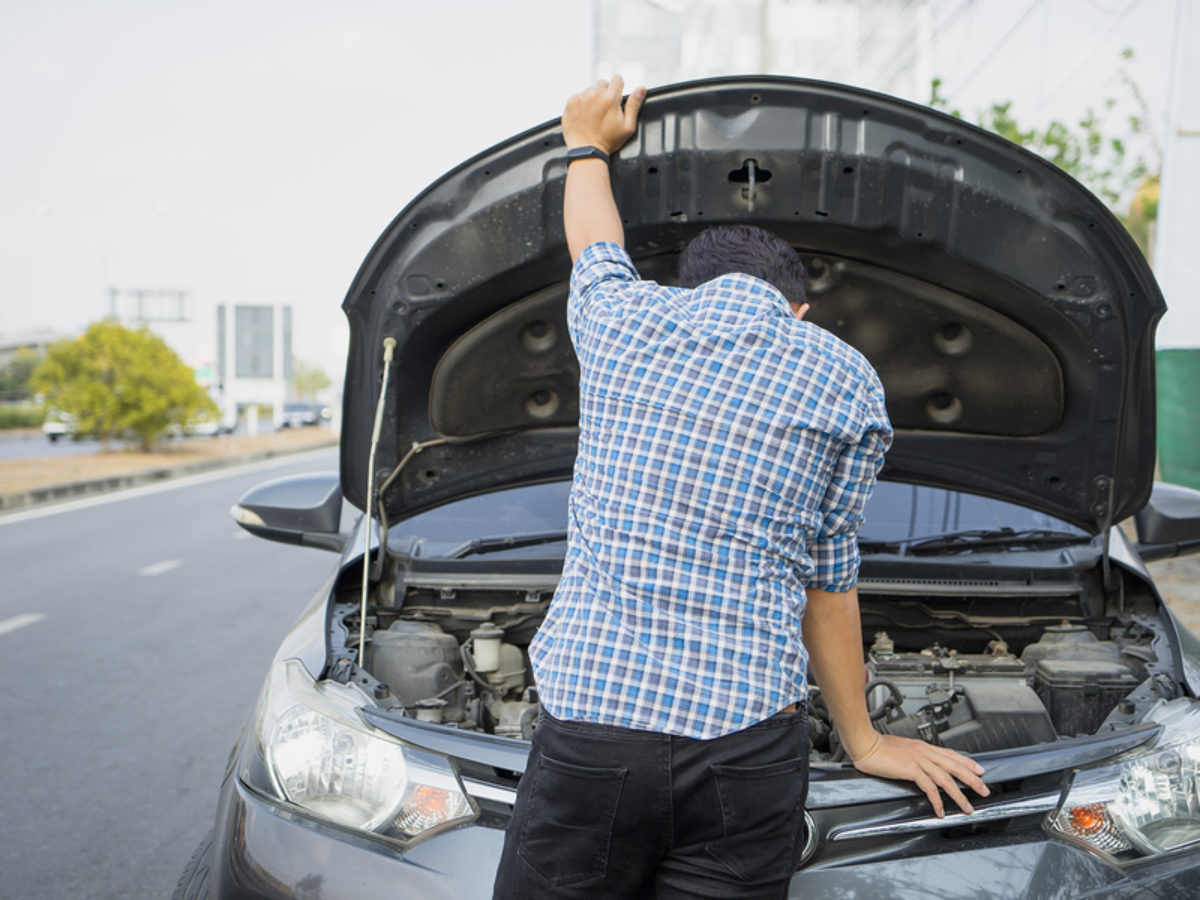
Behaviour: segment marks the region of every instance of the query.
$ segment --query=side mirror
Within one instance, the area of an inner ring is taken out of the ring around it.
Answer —
[[[1138,550],[1144,561],[1149,561],[1200,552],[1200,491],[1172,484],[1157,482],[1153,486],[1150,502],[1134,516],[1138,540]]]
[[[230,514],[240,526],[252,534],[269,540],[314,547],[341,552],[347,536],[339,532],[342,502],[339,474],[334,471],[285,477],[264,483],[248,491],[230,510]]]

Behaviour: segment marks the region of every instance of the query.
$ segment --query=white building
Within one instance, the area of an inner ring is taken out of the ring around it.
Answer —
[[[1200,53],[1194,52],[1200,44],[1200,4],[1179,0],[1176,9],[1176,23],[1171,61],[1171,80],[1165,137],[1155,250],[1156,276],[1168,304],[1168,311],[1157,332],[1158,348],[1200,348],[1200,287],[1197,283],[1195,249],[1200,243],[1200,217],[1196,208],[1200,193]]]
[[[267,405],[273,407],[275,427],[280,425],[289,382],[293,373],[292,340],[292,307],[288,305],[221,304],[216,307],[217,357],[214,377],[220,398],[218,402],[225,418],[236,417],[241,410]]]

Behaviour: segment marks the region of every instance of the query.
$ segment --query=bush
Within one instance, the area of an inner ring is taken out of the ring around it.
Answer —
[[[36,406],[20,405],[0,405],[0,429],[37,428],[42,424],[44,417],[43,411]]]

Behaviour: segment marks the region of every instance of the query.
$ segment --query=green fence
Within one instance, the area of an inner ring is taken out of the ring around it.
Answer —
[[[1159,350],[1156,355],[1157,383],[1157,445],[1159,465],[1159,477],[1164,481],[1200,489],[1200,349]]]

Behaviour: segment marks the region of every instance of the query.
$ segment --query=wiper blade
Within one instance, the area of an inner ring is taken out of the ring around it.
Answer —
[[[899,541],[859,540],[858,545],[860,553],[864,554],[885,553],[898,553],[903,551],[905,547],[905,542]]]
[[[460,559],[470,556],[563,541],[569,536],[566,530],[524,535],[474,538],[459,545],[445,554],[445,558]]]
[[[978,550],[983,549],[1020,547],[1028,549],[1043,549],[1089,542],[1092,538],[1086,534],[1034,529],[1019,531],[1010,528],[970,530],[945,534],[906,544],[904,550],[915,555]]]

